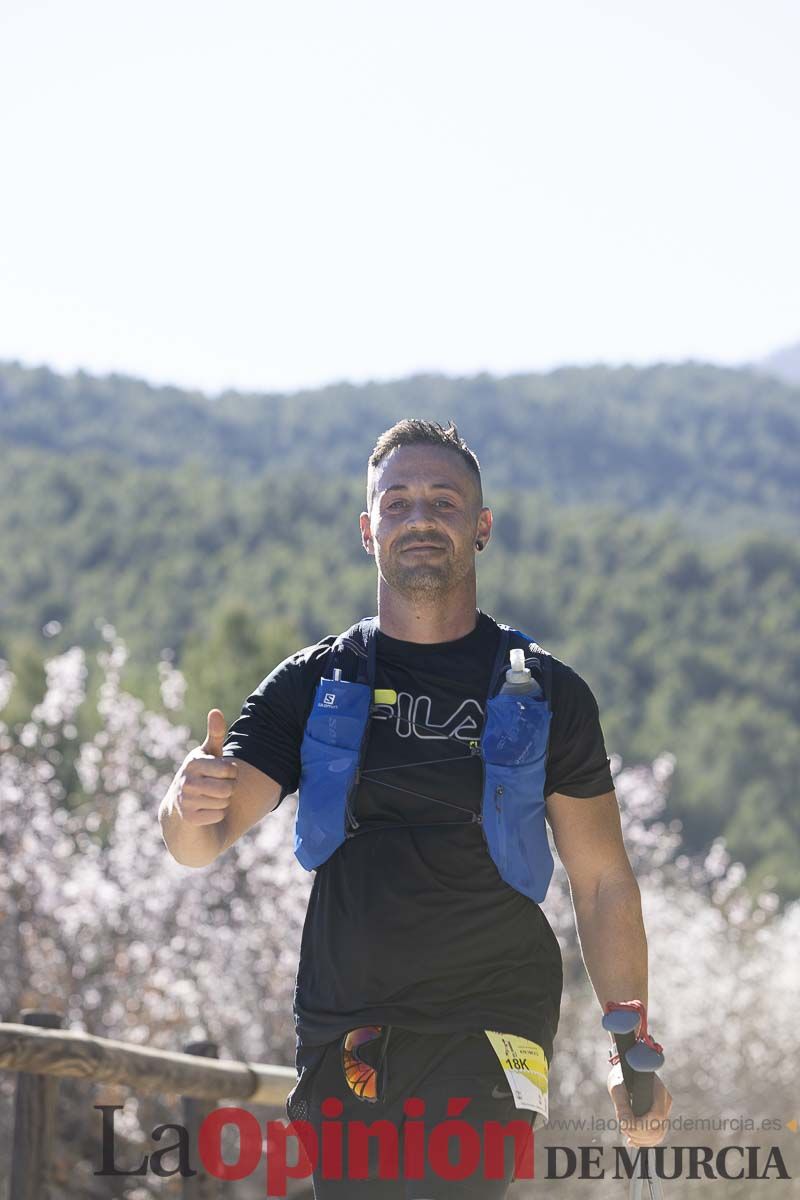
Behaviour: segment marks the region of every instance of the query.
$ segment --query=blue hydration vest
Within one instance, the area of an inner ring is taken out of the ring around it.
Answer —
[[[481,814],[472,814],[471,820],[480,825],[491,857],[504,881],[539,904],[545,898],[554,866],[546,832],[544,787],[551,717],[551,656],[524,633],[499,623],[501,638],[491,676],[481,739],[473,748],[484,764]],[[304,733],[301,749],[301,772],[295,830],[295,855],[306,870],[317,869],[344,841],[360,832],[351,808],[366,750],[374,688],[377,617],[363,619],[339,637],[328,652],[327,676],[320,680]],[[527,664],[543,690],[526,695],[500,694],[512,647],[524,648]],[[357,661],[355,682],[343,678],[346,658]]]

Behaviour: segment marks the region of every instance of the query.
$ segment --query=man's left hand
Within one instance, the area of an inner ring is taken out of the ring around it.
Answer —
[[[638,1117],[633,1114],[630,1104],[627,1088],[623,1082],[617,1082],[621,1073],[618,1067],[611,1070],[608,1081],[608,1089],[615,1107],[620,1130],[626,1137],[628,1147],[650,1147],[660,1144],[665,1138],[667,1131],[667,1120],[673,1103],[671,1095],[656,1073],[653,1079],[653,1104],[647,1112]]]

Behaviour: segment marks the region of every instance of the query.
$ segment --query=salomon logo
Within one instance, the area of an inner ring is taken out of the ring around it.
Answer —
[[[325,693],[323,700],[323,706],[327,706],[329,707],[335,705],[336,701],[336,695],[332,693]]]

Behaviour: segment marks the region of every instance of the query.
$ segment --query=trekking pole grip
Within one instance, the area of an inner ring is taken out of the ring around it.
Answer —
[[[654,1092],[654,1073],[664,1062],[662,1048],[647,1031],[647,1016],[645,1004],[638,1000],[617,1002],[611,1001],[606,1003],[602,1022],[603,1028],[612,1034],[616,1045],[618,1058],[634,1116],[641,1116],[652,1107]]]
[[[627,1050],[633,1046],[636,1040],[634,1033],[614,1034],[620,1061],[624,1081],[627,1088],[632,1110],[635,1116],[640,1116],[647,1112],[652,1107],[654,1094],[654,1073],[650,1071],[637,1071],[628,1064],[624,1057]]]

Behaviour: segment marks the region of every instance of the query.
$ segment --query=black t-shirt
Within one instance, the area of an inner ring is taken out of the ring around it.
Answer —
[[[305,920],[295,995],[295,1015],[299,1045],[325,1044],[360,1024],[391,1024],[424,1033],[494,1029],[529,1037],[542,1045],[549,1060],[558,1023],[562,984],[562,961],[557,939],[539,906],[502,880],[488,852],[481,827],[469,818],[481,805],[481,763],[466,744],[480,737],[492,665],[498,648],[499,628],[491,617],[479,611],[475,630],[454,641],[436,644],[405,642],[377,632],[375,686],[379,708],[371,717],[366,756],[353,807],[362,832],[344,842],[316,872]],[[251,763],[282,785],[282,797],[298,789],[303,732],[332,636],[287,658],[252,692],[226,736],[223,752]],[[545,791],[590,798],[613,789],[596,702],[588,685],[570,667],[553,658],[552,717]]]

